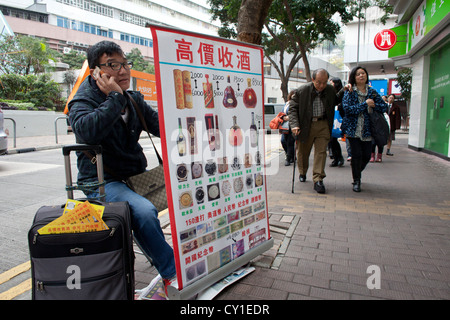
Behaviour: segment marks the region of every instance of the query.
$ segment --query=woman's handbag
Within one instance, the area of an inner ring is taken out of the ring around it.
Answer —
[[[150,135],[143,116],[134,99],[129,94],[129,97],[138,115],[144,129],[147,133],[152,143],[158,159],[159,165],[156,167],[137,175],[129,177],[126,181],[127,184],[133,191],[149,200],[156,207],[159,212],[168,208],[164,174],[163,163],[161,156],[156,148]]]
[[[376,111],[372,111],[369,115],[371,126],[371,133],[372,137],[375,141],[376,145],[381,146],[383,146],[387,144],[389,137],[390,132],[389,125],[384,116],[382,113]]]
[[[274,130],[279,130],[280,133],[288,133],[289,131],[289,123],[288,121],[284,121],[283,118],[286,114],[282,112],[280,112],[275,118],[270,121],[269,127]]]

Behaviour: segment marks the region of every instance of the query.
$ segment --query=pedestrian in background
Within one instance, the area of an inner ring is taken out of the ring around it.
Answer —
[[[352,86],[352,90],[345,91],[342,103],[345,114],[343,119],[343,123],[341,127],[350,143],[352,155],[351,163],[353,180],[353,191],[357,192],[361,192],[361,174],[370,160],[372,144],[371,127],[369,113],[374,112],[386,112],[387,106],[375,89],[369,87],[369,76],[367,70],[361,66],[357,66],[351,71],[348,82]]]
[[[294,162],[294,158],[295,140],[293,136],[292,137],[292,132],[290,126],[290,124],[288,132],[283,132],[281,135],[281,143],[286,155],[285,160],[285,166],[289,166],[290,164]],[[288,94],[287,101],[283,110],[283,112],[286,114],[283,118],[284,121],[289,123],[289,118],[288,114],[289,108],[289,103],[294,93],[294,89]]]
[[[388,111],[390,126],[390,134],[389,139],[387,145],[387,150],[386,155],[392,156],[394,155],[391,151],[391,147],[392,143],[395,139],[395,131],[401,127],[401,116],[400,109],[398,105],[394,103],[395,101],[395,96],[396,95],[392,94],[388,96]]]
[[[370,160],[371,163],[376,162],[382,162],[382,154],[384,149],[384,145],[377,145],[374,139],[372,139],[372,150]],[[376,149],[378,149],[378,152],[376,152]]]
[[[313,176],[314,186],[314,190],[319,193],[325,193],[325,187],[323,181],[326,175],[324,170],[327,156],[327,146],[331,136],[331,132],[334,118],[334,108],[336,104],[336,93],[332,85],[328,83],[329,75],[325,69],[318,69],[313,72],[312,78],[312,82],[306,84],[295,90],[289,105],[289,119],[292,132],[297,138],[297,160],[300,176],[300,182],[306,182],[306,175],[309,165],[309,158],[312,147],[314,146]]]
[[[331,152],[333,156],[333,160],[329,167],[335,167],[337,166],[342,167],[344,164],[344,159],[342,155],[342,150],[338,138],[332,136],[330,142]],[[334,87],[336,92],[339,93],[343,87],[341,79],[337,77],[331,77],[330,82]],[[342,107],[342,95],[339,99],[339,95],[338,95],[336,107],[339,113],[342,118],[344,117],[344,111]]]

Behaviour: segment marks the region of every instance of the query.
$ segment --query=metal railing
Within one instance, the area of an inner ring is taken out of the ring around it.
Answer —
[[[13,140],[14,148],[16,148],[16,123],[14,119],[8,117],[4,117],[5,120],[11,120],[13,123]]]
[[[58,120],[65,119],[67,120],[67,116],[61,116],[56,118],[54,123],[55,127],[55,139],[57,145],[58,143],[58,135],[57,124]]]

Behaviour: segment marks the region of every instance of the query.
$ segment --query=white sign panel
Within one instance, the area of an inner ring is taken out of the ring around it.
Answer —
[[[154,43],[155,65],[162,146],[172,232],[179,288],[183,288],[241,256],[251,249],[269,239],[269,231],[266,198],[263,127],[263,52],[261,47],[223,39],[155,26],[151,26]]]

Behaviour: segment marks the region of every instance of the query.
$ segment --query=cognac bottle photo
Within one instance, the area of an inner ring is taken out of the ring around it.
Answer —
[[[245,90],[244,92],[243,99],[244,104],[246,107],[247,108],[255,108],[257,101],[256,93],[255,92],[251,86],[251,80],[249,77],[247,80],[248,86]]]
[[[230,81],[230,76],[228,76],[227,79],[228,85],[225,89],[224,93],[223,104],[226,108],[235,108],[237,105],[237,99],[236,99],[234,90],[231,86]]]

